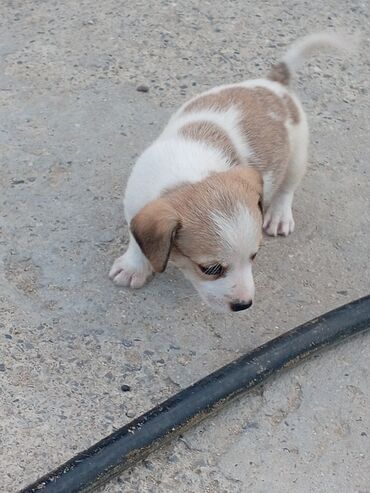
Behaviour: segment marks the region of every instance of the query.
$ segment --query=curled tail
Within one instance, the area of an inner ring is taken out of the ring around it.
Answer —
[[[276,81],[284,85],[289,85],[292,75],[296,70],[305,60],[307,58],[315,52],[326,51],[332,49],[342,51],[347,51],[353,47],[353,40],[336,33],[320,32],[322,33],[315,33],[302,38],[295,42],[288,50],[282,58],[280,62],[272,66],[272,68],[267,78],[271,80]]]

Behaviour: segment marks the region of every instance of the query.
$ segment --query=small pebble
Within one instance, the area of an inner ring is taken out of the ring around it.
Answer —
[[[151,461],[147,460],[144,460],[143,463],[145,467],[146,468],[150,470],[153,470],[154,469],[154,465]]]
[[[126,416],[130,418],[131,418],[135,417],[136,413],[132,410],[128,410],[127,412],[126,410]]]
[[[121,386],[121,390],[124,392],[130,391],[131,389],[132,388],[128,385],[124,384]]]
[[[129,348],[133,347],[133,345],[134,345],[132,340],[127,339],[123,339],[121,342],[124,347]]]
[[[149,91],[149,87],[145,85],[140,85],[135,89],[139,92],[147,93]]]
[[[0,372],[5,372],[6,370],[5,365],[4,364],[0,364]]]

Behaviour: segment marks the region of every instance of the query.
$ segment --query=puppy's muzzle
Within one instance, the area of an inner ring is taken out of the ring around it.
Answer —
[[[253,302],[252,301],[252,300],[245,302],[247,301],[242,301],[238,300],[234,302],[229,303],[231,304],[230,305],[231,310],[235,312],[245,310],[251,307]]]

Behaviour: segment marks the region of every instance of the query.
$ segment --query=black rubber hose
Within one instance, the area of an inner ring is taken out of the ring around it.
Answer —
[[[297,363],[322,347],[332,344],[370,327],[370,295],[325,314],[286,333],[232,362],[187,388],[73,458],[60,467],[24,489],[20,493],[32,493],[36,492],[59,493],[89,492],[102,485],[114,476],[146,457],[149,453],[196,423],[240,393],[258,384],[272,374],[281,369]]]

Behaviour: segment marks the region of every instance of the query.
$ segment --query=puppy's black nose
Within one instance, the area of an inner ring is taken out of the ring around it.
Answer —
[[[230,307],[232,311],[237,312],[235,311],[240,311],[245,310],[252,306],[252,301],[245,302],[243,301],[238,301],[230,303]]]

